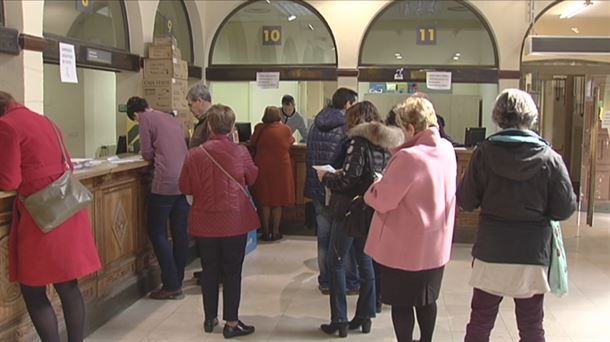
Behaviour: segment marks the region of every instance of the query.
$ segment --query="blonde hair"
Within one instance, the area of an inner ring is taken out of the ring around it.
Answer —
[[[398,126],[406,129],[409,124],[413,125],[416,133],[420,132],[430,127],[438,127],[438,123],[433,105],[430,101],[424,98],[412,96],[408,98],[398,105],[394,110],[396,114],[396,122]]]
[[[212,105],[207,112],[207,118],[210,129],[214,134],[227,134],[231,132],[234,126],[236,118],[234,111],[228,106],[220,104]]]

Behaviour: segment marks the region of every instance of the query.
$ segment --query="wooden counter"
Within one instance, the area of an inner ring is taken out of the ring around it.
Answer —
[[[306,176],[306,146],[303,144],[294,144],[291,150],[291,156],[293,164],[295,179],[295,192],[296,198],[294,207],[286,208],[283,213],[283,220],[285,224],[305,224],[306,219],[305,214],[305,203],[311,201],[303,196],[303,192]],[[455,228],[454,231],[454,242],[461,242],[470,243],[474,242],[478,221],[479,211],[467,212],[457,207]],[[458,180],[468,166],[470,160],[474,149],[456,148],[456,153],[458,169]]]
[[[145,228],[146,196],[149,191],[149,162],[141,161],[118,165],[104,164],[76,174],[83,184],[89,188],[94,195],[94,200],[89,208],[95,239],[103,266],[98,272],[80,280],[80,285],[87,307],[87,331],[91,332],[137,300],[159,284],[159,274],[154,255],[149,245]],[[18,285],[8,281],[8,242],[14,193],[0,192],[0,341],[29,341],[36,340],[37,336],[25,308]],[[49,290],[55,310],[60,313],[59,299],[54,291]]]

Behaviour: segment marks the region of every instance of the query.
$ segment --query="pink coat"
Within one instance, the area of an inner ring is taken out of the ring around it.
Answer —
[[[230,237],[244,234],[261,226],[258,215],[249,197],[243,191],[238,184],[221,171],[205,153],[200,146],[189,151],[180,176],[179,186],[182,193],[193,196],[193,203],[189,215],[189,234],[196,237]],[[258,170],[245,146],[239,145],[231,141],[224,135],[216,135],[211,137],[201,146],[236,180],[244,187],[253,185],[258,175]]]
[[[388,267],[410,271],[416,271],[437,268],[444,265],[449,261],[455,216],[456,198],[456,176],[457,168],[455,152],[450,142],[441,138],[436,128],[431,128],[417,134],[397,151],[390,161],[381,180],[371,186],[365,196],[365,200],[375,211],[364,252],[370,256],[377,262]]]

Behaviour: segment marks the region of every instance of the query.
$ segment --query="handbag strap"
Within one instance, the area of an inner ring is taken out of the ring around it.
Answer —
[[[240,183],[223,168],[201,144],[200,147],[204,152],[217,167],[230,179],[237,184],[244,194],[250,199],[250,195],[247,190],[243,187],[241,183]]]
[[[58,143],[60,147],[60,149],[62,153],[62,163],[70,168],[68,161],[67,154],[67,150],[66,152],[65,147],[61,138],[58,130],[55,124],[46,116],[44,116],[49,122],[53,128],[54,131],[57,138]]]

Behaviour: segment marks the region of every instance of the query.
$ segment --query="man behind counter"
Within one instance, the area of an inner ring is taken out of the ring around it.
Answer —
[[[302,115],[296,111],[294,98],[290,95],[285,95],[282,97],[281,118],[281,122],[289,126],[293,134],[297,129],[301,136],[301,142],[307,141],[308,130],[304,119]]]

